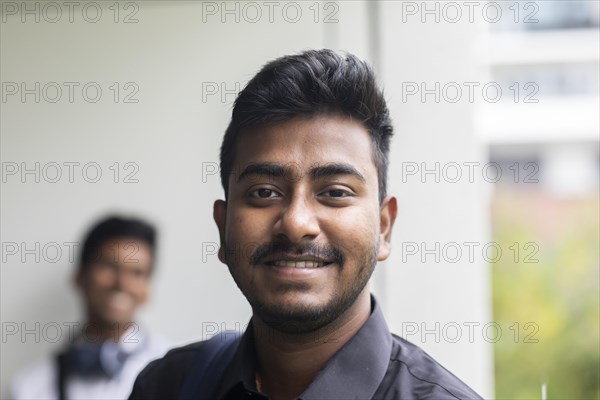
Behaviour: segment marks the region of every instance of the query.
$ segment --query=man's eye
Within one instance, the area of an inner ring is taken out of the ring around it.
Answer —
[[[334,190],[329,190],[325,192],[323,193],[325,193],[327,197],[332,197],[337,198],[346,197],[350,195],[345,191],[340,189],[332,189]]]
[[[148,276],[148,272],[144,270],[139,269],[135,269],[130,273],[136,278],[143,278],[147,276]]]
[[[262,188],[258,189],[251,192],[251,196],[257,198],[271,198],[276,197],[279,195],[274,190]]]

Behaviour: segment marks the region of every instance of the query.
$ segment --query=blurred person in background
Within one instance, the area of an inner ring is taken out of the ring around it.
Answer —
[[[145,221],[112,216],[104,219],[91,228],[84,241],[74,281],[83,298],[85,314],[85,322],[63,350],[56,355],[17,373],[12,383],[12,396],[17,399],[122,399],[128,396],[136,376],[148,362],[163,355],[169,346],[166,341],[140,328],[135,321],[136,310],[148,300],[150,293],[150,281],[155,265],[156,229]]]

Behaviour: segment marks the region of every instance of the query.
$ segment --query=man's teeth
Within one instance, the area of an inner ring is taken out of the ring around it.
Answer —
[[[280,267],[306,268],[316,268],[323,267],[325,263],[326,262],[304,261],[295,261],[277,260],[279,261],[274,261],[273,265]]]

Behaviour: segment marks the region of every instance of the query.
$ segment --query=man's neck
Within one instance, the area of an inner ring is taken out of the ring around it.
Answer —
[[[253,322],[256,350],[258,358],[257,385],[259,390],[274,400],[286,400],[295,398],[305,391],[317,374],[335,353],[356,334],[369,317],[371,309],[370,293],[366,287],[351,307],[333,322],[317,331],[306,334],[289,334],[276,331],[266,325],[258,318],[253,318]]]
[[[132,325],[132,323],[109,323],[99,319],[89,318],[87,323],[84,325],[82,333],[84,339],[89,342],[94,343],[101,343],[107,341],[119,342]]]

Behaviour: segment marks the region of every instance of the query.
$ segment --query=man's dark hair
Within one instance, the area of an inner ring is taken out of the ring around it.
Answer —
[[[226,131],[220,152],[220,172],[226,200],[228,195],[228,179],[233,167],[236,143],[239,136],[248,130],[267,123],[282,122],[297,117],[310,117],[322,114],[335,114],[350,117],[361,123],[368,131],[372,139],[373,157],[378,173],[379,197],[381,203],[385,197],[387,190],[387,177],[389,145],[393,130],[390,116],[382,91],[378,88],[373,71],[369,65],[352,54],[340,55],[330,49],[304,51],[298,55],[284,56],[268,63],[253,77],[239,94],[234,104],[231,121]]]
[[[119,237],[125,237],[140,240],[148,244],[154,256],[155,251],[156,231],[154,227],[147,222],[137,219],[128,219],[117,216],[109,216],[96,223],[88,232],[83,243],[79,265],[79,271],[84,272],[92,261],[97,260],[99,256],[99,249],[109,240]]]

